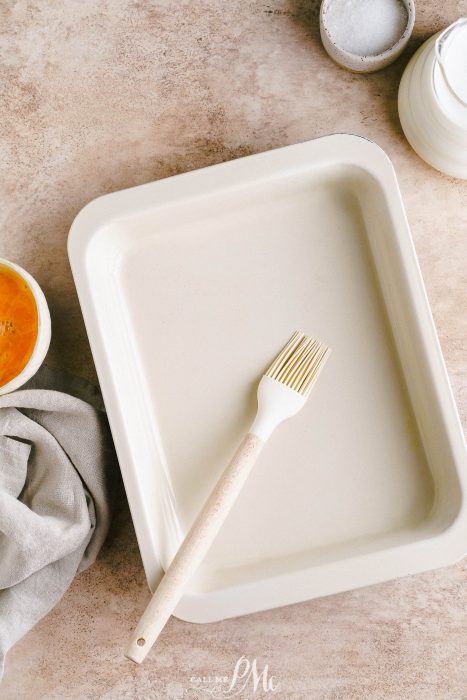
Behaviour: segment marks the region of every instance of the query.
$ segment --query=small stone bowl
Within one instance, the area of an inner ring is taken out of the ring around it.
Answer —
[[[412,33],[415,19],[415,5],[413,0],[401,0],[407,11],[407,23],[405,28],[399,39],[393,46],[381,53],[363,56],[351,53],[338,46],[332,39],[327,26],[327,12],[331,2],[336,2],[339,0],[323,0],[321,4],[320,13],[320,32],[323,45],[330,57],[340,66],[354,72],[361,73],[368,73],[377,71],[387,66],[397,59],[404,49]]]

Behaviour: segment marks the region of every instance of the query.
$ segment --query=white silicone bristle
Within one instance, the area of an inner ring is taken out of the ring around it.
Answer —
[[[281,383],[305,397],[309,394],[330,353],[330,349],[321,342],[306,335],[297,330],[292,336],[289,341],[270,366],[265,375]]]

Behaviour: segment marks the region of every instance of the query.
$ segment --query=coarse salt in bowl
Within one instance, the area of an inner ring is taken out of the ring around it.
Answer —
[[[377,71],[392,63],[402,52],[411,36],[415,19],[415,6],[413,0],[323,0],[320,12],[320,31],[323,45],[330,57],[339,65],[351,71],[362,73]]]

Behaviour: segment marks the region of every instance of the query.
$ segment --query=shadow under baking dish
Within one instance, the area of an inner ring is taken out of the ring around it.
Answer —
[[[454,523],[460,512],[462,494],[450,443],[419,326],[417,288],[413,288],[390,203],[381,182],[357,163],[324,163],[320,166],[296,168],[276,177],[256,175],[255,181],[237,182],[205,195],[167,199],[109,223],[91,240],[86,260],[88,278],[93,280],[93,304],[107,354],[119,414],[132,452],[119,451],[123,473],[134,515],[146,525],[138,533],[149,580],[155,582],[196,515],[254,415],[258,378],[296,327],[327,342],[334,351],[303,412],[277,429],[177,611],[185,619],[208,621],[378,581],[445,563],[433,542]],[[409,550],[417,542],[421,550]]]

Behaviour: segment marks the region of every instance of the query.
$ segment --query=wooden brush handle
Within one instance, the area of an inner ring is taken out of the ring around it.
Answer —
[[[230,463],[223,473],[187,535],[150,601],[133,634],[125,653],[128,658],[138,663],[143,661],[162,630],[180,599],[188,582],[200,565],[242,488],[264,444],[263,440],[250,433],[245,436]]]

